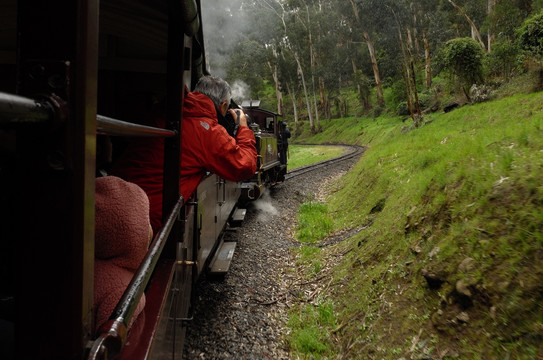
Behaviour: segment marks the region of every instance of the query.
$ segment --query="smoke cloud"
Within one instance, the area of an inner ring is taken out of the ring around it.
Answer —
[[[243,0],[231,0],[227,2],[223,0],[201,0],[202,14],[202,25],[204,36],[204,44],[209,71],[214,75],[226,78],[227,75],[224,67],[233,49],[240,39],[247,23],[243,11],[242,6]]]
[[[250,95],[250,86],[241,80],[236,80],[231,84],[232,96],[232,97],[236,103],[241,104],[242,101],[245,100],[249,99]]]

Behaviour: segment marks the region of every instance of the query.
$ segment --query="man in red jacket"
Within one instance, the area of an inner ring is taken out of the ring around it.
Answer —
[[[200,79],[193,92],[186,94],[183,107],[180,171],[180,192],[185,199],[189,199],[208,170],[229,181],[242,181],[250,178],[255,174],[257,155],[253,130],[248,129],[246,116],[242,111],[237,113],[232,109],[228,109],[231,98],[231,89],[227,82],[220,78],[211,76],[205,76]],[[162,196],[164,139],[139,139],[131,145],[114,165],[112,171],[113,175],[121,177],[142,187],[149,197],[151,222],[155,234],[160,227],[162,220]],[[229,135],[224,127],[218,123],[218,116],[225,116],[229,110],[239,127],[235,138]],[[164,127],[164,117],[154,117],[152,126]]]

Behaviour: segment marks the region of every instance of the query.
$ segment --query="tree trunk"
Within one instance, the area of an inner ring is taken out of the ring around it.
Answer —
[[[366,41],[370,55],[372,66],[373,71],[376,84],[377,96],[377,102],[380,107],[384,107],[384,99],[381,81],[378,66],[377,60],[375,55],[375,51],[373,43],[367,31],[363,31],[363,36]],[[353,9],[353,13],[357,22],[360,23],[360,19],[357,6],[356,5],[355,0],[350,0]]]
[[[326,117],[329,122],[331,119],[331,110],[330,97],[330,93],[328,90],[328,95],[326,96],[325,94],[325,99],[323,103],[325,114]]]
[[[491,30],[491,28],[489,25],[489,29],[487,35],[487,49],[490,54],[491,50],[492,44],[495,38],[494,35]],[[487,0],[487,17],[491,14],[493,9],[496,4],[496,0]]]
[[[409,111],[415,127],[419,126],[422,119],[420,104],[418,97],[418,93],[416,80],[416,76],[413,57],[411,49],[412,49],[412,45],[407,41],[404,43],[402,34],[399,28],[398,33],[400,44],[404,70],[403,75],[406,87],[406,100]],[[409,29],[406,29],[406,34],[409,38]]]
[[[415,113],[413,118],[415,127],[418,127],[421,121],[422,121],[422,117],[417,87],[416,76],[413,57],[411,49],[411,44],[407,43],[407,53],[409,61],[411,77],[413,87],[412,92],[414,97]]]
[[[426,28],[423,32],[423,36],[425,53],[425,71],[426,89],[430,89],[432,84],[431,60],[430,48],[429,43],[428,36]]]
[[[312,35],[310,23],[309,9],[306,4],[307,18],[307,24],[309,45],[310,61],[311,78],[312,84],[313,98],[313,102],[315,118],[315,128],[319,128],[319,113],[317,103],[317,97],[315,85],[315,65],[316,61],[315,57],[314,48],[312,41]]]
[[[272,75],[274,82],[276,95],[277,103],[277,113],[282,114],[283,114],[282,109],[283,111],[283,97],[282,93],[280,89],[280,84],[278,75],[278,71],[277,62],[273,65],[269,62],[268,63],[268,67],[269,65],[271,72],[272,70]]]
[[[357,89],[359,97],[359,99],[363,100],[363,96],[361,87],[359,83],[357,83]],[[351,57],[351,61],[353,69],[353,73],[356,73],[357,69],[357,67],[354,59],[352,58]],[[340,85],[339,89],[340,95],[341,93],[341,87]],[[365,105],[364,108],[365,109],[366,109]]]
[[[409,48],[412,48],[413,46],[413,40],[412,38],[410,29],[407,26],[406,31],[406,37],[407,37],[406,42],[407,44],[405,45]]]
[[[325,104],[326,100],[326,93],[324,79],[321,77],[319,77],[319,85],[320,99],[322,104]]]
[[[299,58],[298,53],[294,54],[298,67],[298,74],[301,76],[306,102],[310,124],[311,129],[314,133],[315,127],[311,111],[311,107],[307,90],[304,74]]]
[[[313,90],[313,102],[315,118],[315,129],[319,129],[319,113],[317,105],[317,93],[316,95],[314,88]]]
[[[450,0],[447,1],[460,12],[465,18],[470,25],[472,30],[473,36],[480,44],[484,51],[486,52],[486,47],[478,30],[475,24],[463,10],[460,6],[457,5],[454,1]]]
[[[398,29],[398,33],[402,58],[402,68],[403,66],[402,76],[404,80],[405,85],[406,97],[406,102],[408,110],[410,115],[413,120],[415,119],[414,114],[414,107],[412,103],[411,94],[412,92],[410,79],[408,61],[407,56],[406,45],[403,41],[403,37],[401,33],[401,29]]]
[[[358,14],[358,9],[354,0],[350,0],[353,9],[353,13],[358,24],[360,22],[359,13]]]
[[[420,46],[418,38],[418,33],[417,28],[418,30],[418,24],[417,13],[414,2],[410,2],[410,8],[412,13],[413,25],[412,23],[413,31],[413,37],[414,41],[415,53],[417,54],[417,58],[418,58],[418,54],[420,54]]]
[[[294,92],[294,90],[291,90],[290,87],[289,83],[287,83],[287,90],[291,98],[292,103],[293,107],[293,109],[295,128],[299,127],[298,126],[298,116],[296,100],[296,95]]]
[[[374,47],[373,43],[368,32],[364,30],[363,35],[366,41],[371,59],[372,67],[376,84],[377,96],[377,102],[380,107],[384,107],[384,99],[381,81]]]

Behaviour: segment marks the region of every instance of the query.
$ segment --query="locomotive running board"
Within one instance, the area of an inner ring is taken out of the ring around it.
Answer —
[[[227,273],[229,269],[237,243],[232,241],[226,242],[222,240],[208,268],[209,274],[214,275],[223,275]]]

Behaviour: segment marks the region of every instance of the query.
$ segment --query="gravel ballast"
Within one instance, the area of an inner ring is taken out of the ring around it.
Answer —
[[[226,235],[237,241],[237,247],[228,273],[222,280],[202,277],[196,287],[196,303],[194,307],[194,319],[187,327],[183,359],[290,359],[285,337],[287,333],[288,308],[295,296],[295,284],[300,282],[296,277],[291,250],[299,245],[293,237],[298,208],[300,204],[311,199],[323,199],[327,189],[360,158],[357,157],[340,161],[277,185],[271,189],[259,200],[248,206],[245,221],[234,233]]]

